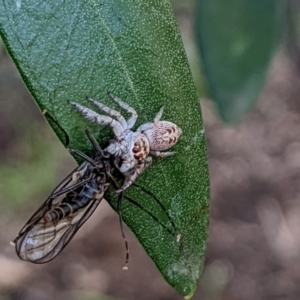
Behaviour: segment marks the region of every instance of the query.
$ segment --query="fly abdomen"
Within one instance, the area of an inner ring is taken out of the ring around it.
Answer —
[[[48,222],[58,221],[78,212],[81,209],[87,206],[92,199],[94,199],[97,194],[99,194],[99,191],[89,186],[85,186],[79,194],[71,200],[66,196],[59,205],[44,215],[44,219],[47,223]]]
[[[73,203],[76,205],[72,205],[71,203],[63,203],[51,211],[47,212],[44,216],[45,221],[50,222],[56,221],[61,219],[65,218],[71,214],[75,212],[79,210],[78,209],[75,211],[75,206],[77,206],[77,203]]]

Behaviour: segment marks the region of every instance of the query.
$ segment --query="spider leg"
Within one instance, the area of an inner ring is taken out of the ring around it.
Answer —
[[[157,124],[160,120],[163,114],[164,108],[164,106],[162,106],[158,112],[155,118],[154,119],[154,125],[158,125]]]
[[[152,161],[152,159],[149,155],[144,161],[144,162],[136,166],[131,173],[127,174],[125,174],[125,180],[123,184],[120,189],[116,190],[116,193],[120,193],[127,189],[145,169],[146,168],[151,165]]]
[[[117,111],[103,104],[92,99],[88,97],[86,99],[101,110],[105,112],[111,116],[116,118],[123,128],[123,130],[126,130],[127,128],[127,124],[125,118]]]
[[[139,132],[143,132],[149,129],[153,129],[155,125],[153,124],[155,123],[145,123],[138,127],[136,131]]]
[[[142,132],[147,130],[155,128],[158,123],[160,120],[162,116],[164,110],[164,106],[162,106],[156,115],[154,119],[153,123],[147,123],[143,124],[137,128],[138,133],[139,132]]]
[[[116,97],[110,92],[107,92],[108,96],[122,108],[126,110],[127,112],[131,114],[131,118],[127,120],[127,129],[131,129],[134,125],[136,121],[138,116],[136,111],[130,106],[124,102],[120,99]]]
[[[112,129],[116,138],[119,140],[122,140],[124,136],[124,131],[122,125],[117,121],[108,116],[100,115],[90,109],[87,108],[75,102],[70,102],[71,105],[78,111],[87,119],[96,123],[100,125],[109,125]]]
[[[151,154],[155,156],[162,157],[160,158],[164,157],[171,156],[177,153],[175,152],[170,152],[172,151],[168,152],[154,151],[150,151],[150,155]]]

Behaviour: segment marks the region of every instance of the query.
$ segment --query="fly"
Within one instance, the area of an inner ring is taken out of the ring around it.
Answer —
[[[18,256],[23,260],[39,264],[48,262],[57,256],[70,241],[79,229],[88,219],[93,213],[103,198],[105,193],[111,184],[116,191],[119,187],[115,178],[120,173],[113,160],[114,156],[104,154],[102,150],[92,135],[86,130],[87,135],[95,150],[96,154],[93,159],[76,150],[69,150],[81,158],[85,161],[71,173],[59,184],[48,198],[27,222],[13,242]],[[120,193],[118,199],[117,210],[119,217],[122,234],[126,248],[126,259],[125,268],[126,270],[129,258],[128,244],[125,237],[122,224],[121,203],[123,198],[144,211],[164,228],[178,241],[180,237],[177,233],[175,225],[162,204],[152,193],[133,183],[133,184],[152,197],[160,206],[168,218],[173,228],[173,232],[168,228],[149,211],[136,201]]]

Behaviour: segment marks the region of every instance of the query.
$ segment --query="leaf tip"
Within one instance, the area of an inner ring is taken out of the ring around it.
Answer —
[[[190,300],[193,296],[195,292],[196,288],[194,286],[192,290],[188,295],[184,296],[184,299],[186,300]]]

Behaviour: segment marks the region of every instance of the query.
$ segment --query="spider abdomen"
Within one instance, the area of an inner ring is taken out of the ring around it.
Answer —
[[[156,124],[153,124],[153,127],[142,132],[144,133],[142,134],[146,135],[149,141],[150,145],[150,149],[154,151],[161,151],[166,150],[170,148],[176,144],[182,132],[180,128],[178,126],[171,122],[165,121],[160,121]]]

